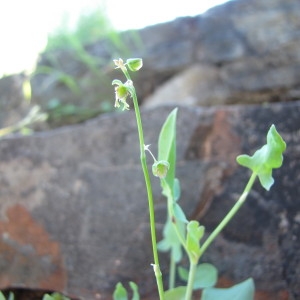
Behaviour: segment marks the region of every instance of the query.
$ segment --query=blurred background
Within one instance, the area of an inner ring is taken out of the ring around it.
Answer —
[[[218,4],[226,2],[226,0],[204,0],[198,1],[190,0],[174,2],[157,0],[149,1],[129,0],[125,1],[117,0],[68,0],[62,1],[56,0],[50,1],[30,0],[24,1],[20,0],[2,1],[0,12],[0,34],[1,38],[0,59],[0,76],[16,73],[34,68],[39,53],[57,48],[68,46],[67,40],[75,39],[83,44],[92,42],[109,34],[112,30],[119,31],[141,28],[150,25],[171,20],[181,16],[190,16],[197,15]]]

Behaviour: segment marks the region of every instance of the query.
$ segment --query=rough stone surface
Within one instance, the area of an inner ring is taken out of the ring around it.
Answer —
[[[63,104],[71,103],[101,111],[105,103],[110,102],[112,92],[111,81],[116,75],[113,69],[112,59],[120,57],[143,57],[144,67],[135,80],[139,98],[149,106],[169,103],[207,105],[241,103],[257,103],[296,100],[300,98],[299,79],[300,68],[299,43],[300,22],[298,17],[300,10],[299,0],[269,0],[265,1],[255,0],[235,0],[214,8],[199,16],[179,18],[171,22],[156,25],[139,30],[134,34],[126,32],[120,36],[124,50],[116,49],[111,40],[103,40],[87,46],[86,51],[98,61],[92,68],[78,58],[79,53],[58,51],[41,57],[38,67],[44,65],[53,68],[75,80],[77,87],[72,93],[56,73],[50,75],[38,74],[32,80],[34,102],[45,108],[51,99],[57,99]]]
[[[230,89],[222,79],[218,68],[210,65],[196,64],[186,69],[163,84],[150,96],[145,99],[145,106],[152,107],[162,104],[176,104],[211,106],[226,103],[228,98],[233,95]]]
[[[1,212],[0,231],[0,261],[1,265],[0,288],[11,286],[56,290],[85,299],[96,299],[101,295],[107,300],[117,281],[135,280],[139,285],[144,299],[157,299],[153,275],[150,263],[152,263],[146,200],[142,175],[140,168],[135,120],[132,112],[104,116],[84,124],[37,134],[29,137],[13,137],[0,141],[0,208]],[[248,171],[236,165],[235,156],[241,153],[251,153],[265,142],[265,134],[273,122],[288,144],[283,169],[274,172],[276,183],[269,193],[256,184],[246,204],[224,232],[210,248],[204,260],[214,262],[220,271],[220,284],[235,283],[252,275],[256,283],[258,299],[299,299],[299,220],[300,208],[297,199],[299,192],[299,154],[300,102],[259,106],[232,106],[201,109],[180,107],[178,118],[178,164],[177,175],[182,185],[182,198],[181,203],[189,216],[198,219],[211,231],[236,199],[249,175]],[[154,152],[159,129],[171,107],[162,107],[158,110],[143,110],[142,116],[145,123],[146,143],[152,143]],[[155,200],[160,232],[165,215],[165,202],[161,195],[158,182],[153,178]],[[163,271],[167,272],[167,258],[162,256]]]
[[[83,60],[81,52],[58,50],[41,56],[37,65],[36,72],[32,77],[32,104],[38,104],[51,115],[48,121],[51,126],[59,126],[83,121],[112,108],[112,100],[113,88],[110,81],[119,75],[115,72],[112,60],[119,57],[143,57],[144,67],[134,78],[140,102],[150,107],[162,104],[191,105],[209,106],[219,104],[248,103],[259,103],[296,100],[300,98],[300,71],[299,41],[300,23],[299,19],[300,5],[298,0],[265,0],[262,5],[261,0],[235,0],[211,9],[202,15],[179,18],[174,21],[150,26],[135,32],[125,32],[120,35],[123,47],[122,49],[116,47],[111,40],[103,40],[85,46],[86,54],[94,62],[90,65]],[[0,80],[0,98],[1,106],[0,125],[4,126],[12,124],[25,115],[22,93],[22,74],[14,77],[6,77]],[[48,70],[54,71],[43,75],[44,67]],[[53,101],[58,104],[57,111],[53,109]],[[11,87],[7,98],[7,86]]]
[[[248,178],[249,172],[236,164],[235,157],[241,153],[251,154],[264,143],[267,130],[273,122],[288,144],[282,169],[274,171],[275,185],[268,193],[256,183],[247,202],[205,255],[202,260],[214,263],[220,271],[219,286],[230,286],[250,276],[254,278],[257,290],[255,300],[296,300],[300,298],[300,242],[299,167],[300,139],[300,91],[299,20],[300,2],[296,0],[235,0],[210,10],[202,15],[148,27],[139,31],[140,46],[133,41],[134,36],[127,32],[120,37],[133,56],[144,57],[144,67],[134,79],[139,98],[143,104],[142,115],[147,143],[155,154],[158,134],[163,121],[175,104],[179,106],[178,123],[178,159],[177,174],[182,186],[181,204],[189,217],[199,219],[210,233],[234,203]],[[133,112],[107,114],[86,123],[38,133],[28,137],[13,135],[0,141],[0,290],[7,288],[60,291],[74,297],[88,300],[110,299],[115,283],[132,281],[138,282],[143,299],[158,300],[153,273],[146,196],[139,160],[139,149]],[[39,74],[32,79],[33,95],[32,104],[39,104],[46,110],[50,100],[56,99],[62,103],[88,107],[92,110],[80,110],[81,115],[71,114],[71,120],[64,119],[59,125],[81,121],[100,112],[106,102],[113,103],[113,90],[110,80],[118,76],[111,63],[111,53],[122,54],[115,49],[111,41],[104,40],[86,47],[87,53],[100,59],[104,63],[95,64],[96,72],[78,59],[78,53],[59,51],[51,58],[42,55],[39,65],[57,68],[59,72],[51,75]],[[21,89],[24,78],[23,74],[0,79],[0,127],[11,125],[23,117],[30,108],[24,101]],[[158,233],[160,237],[166,212],[165,200],[161,195],[158,181],[153,177]],[[72,93],[57,74],[68,74],[77,84]],[[161,254],[163,274],[168,272],[166,254]]]
[[[210,10],[205,14],[190,20],[180,20],[187,25],[189,21],[194,35],[193,52],[190,58],[190,64],[196,65],[186,71],[186,66],[182,65],[183,71],[178,72],[168,81],[156,89],[154,93],[145,99],[146,105],[151,106],[164,103],[164,101],[181,104],[182,103],[202,105],[209,105],[235,103],[257,103],[292,100],[299,98],[299,56],[298,52],[299,44],[299,32],[300,24],[297,16],[300,10],[299,2],[294,0],[288,1],[277,0],[264,2],[253,0],[247,1],[231,1],[226,4]],[[206,70],[208,79],[203,79],[203,72],[195,72],[195,67],[199,70]],[[192,82],[186,83],[189,76],[193,77]],[[174,88],[174,81],[178,87],[184,91]],[[171,57],[176,60],[180,53]],[[189,55],[189,52],[182,52],[182,55]]]
[[[21,119],[25,117],[30,107],[25,101],[23,92],[22,87],[25,76],[21,74],[13,75],[4,77],[0,79],[0,128],[12,125],[16,123]]]

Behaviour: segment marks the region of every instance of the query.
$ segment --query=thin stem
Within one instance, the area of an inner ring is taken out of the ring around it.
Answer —
[[[191,300],[193,290],[193,286],[194,284],[196,271],[197,267],[197,263],[195,263],[190,257],[190,263],[189,274],[187,287],[185,296],[185,300]]]
[[[243,192],[238,200],[232,208],[220,223],[210,235],[201,247],[201,252],[200,256],[204,253],[209,246],[229,222],[237,212],[243,204],[245,201],[253,185],[257,175],[256,173],[252,173],[252,174]]]
[[[175,283],[176,267],[176,263],[172,255],[170,255],[170,259],[169,276],[169,289],[173,289],[175,287]]]
[[[157,244],[155,222],[154,202],[153,200],[152,187],[151,183],[148,169],[146,161],[145,145],[144,140],[143,130],[140,112],[137,99],[135,88],[133,86],[133,91],[132,95],[134,107],[136,118],[138,132],[140,147],[140,159],[144,176],[146,187],[148,199],[149,212],[150,226],[152,247],[154,262],[153,266],[157,284],[159,295],[159,299],[162,300],[164,299],[164,291],[162,278],[162,274],[160,268],[157,248]],[[131,80],[129,73],[127,72],[126,68],[122,68],[122,70],[127,79],[127,80]]]

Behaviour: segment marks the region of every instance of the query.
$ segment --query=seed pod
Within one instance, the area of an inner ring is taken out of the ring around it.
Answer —
[[[142,68],[143,64],[143,62],[141,58],[134,58],[130,59],[127,59],[126,63],[129,69],[134,72],[137,71]]]
[[[165,178],[169,169],[170,165],[167,161],[161,160],[162,161],[157,161],[152,165],[152,169],[153,175],[160,178],[161,179]]]

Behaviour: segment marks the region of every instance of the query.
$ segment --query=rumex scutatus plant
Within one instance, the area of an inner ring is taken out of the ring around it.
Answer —
[[[122,71],[126,79],[123,83],[121,80],[113,80],[112,84],[115,85],[115,107],[119,108],[122,104],[122,110],[128,110],[130,106],[127,102],[127,98],[132,98],[136,118],[140,147],[140,157],[148,198],[151,237],[153,256],[153,268],[156,279],[159,300],[191,300],[193,296],[193,290],[202,289],[201,300],[253,300],[255,287],[252,277],[230,288],[225,289],[215,288],[218,274],[217,269],[211,264],[199,262],[203,254],[219,234],[238,211],[245,201],[257,177],[264,189],[269,190],[274,182],[272,175],[273,169],[278,168],[282,165],[283,159],[282,155],[287,146],[273,124],[269,129],[265,144],[251,156],[247,155],[241,155],[237,157],[237,161],[240,165],[250,169],[252,173],[242,193],[231,209],[208,237],[204,240],[205,227],[196,220],[189,221],[179,204],[180,194],[180,183],[176,176],[176,127],[177,109],[172,110],[163,125],[158,140],[158,156],[157,160],[150,150],[150,145],[145,144],[141,117],[136,92],[129,71],[138,71],[144,65],[141,58],[132,58],[125,62],[121,59],[114,60],[116,67]],[[163,194],[167,200],[167,218],[163,232],[163,239],[158,243],[156,238],[154,206],[151,182],[146,160],[146,153],[149,153],[153,160],[152,171],[153,175],[159,178]],[[163,283],[158,254],[158,250],[170,252],[169,287],[165,289]],[[128,300],[127,290],[118,282],[113,296],[115,300]],[[137,285],[130,281],[130,287],[132,291],[132,300],[140,299]],[[189,265],[189,270],[181,267],[176,268],[185,253],[188,257]],[[182,281],[186,281],[186,285],[175,287],[176,269]]]

